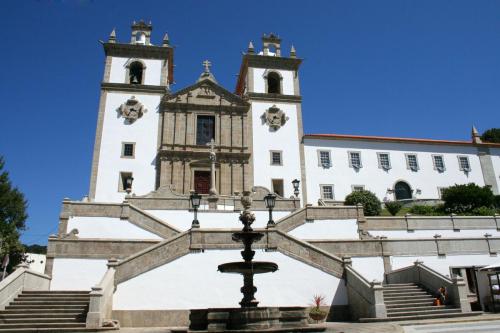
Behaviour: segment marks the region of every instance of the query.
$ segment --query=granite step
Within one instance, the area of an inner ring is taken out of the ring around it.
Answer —
[[[62,303],[63,304],[16,304],[10,305],[5,309],[8,310],[16,310],[37,309],[85,309],[88,307],[88,303],[82,305],[80,304],[70,305]]]
[[[391,312],[386,315],[391,318],[395,317],[406,316],[411,316],[427,315],[436,314],[448,314],[461,313],[461,310],[456,308],[440,308],[436,309],[431,309],[417,310],[409,311]]]
[[[4,324],[0,324],[0,329],[6,329],[25,328],[29,329],[40,328],[60,328],[58,329],[65,328],[85,328],[85,323],[83,322],[66,322],[64,323],[20,323]]]
[[[60,324],[81,323],[85,323],[84,319],[80,317],[60,318],[59,317],[53,318],[43,318],[39,317],[33,318],[28,318],[22,317],[24,318],[18,318],[0,319],[0,327],[2,327],[6,324],[29,324],[36,328],[37,325],[50,323],[51,324]]]
[[[38,314],[42,313],[61,314],[61,315],[66,314],[76,313],[80,314],[86,311],[86,307],[66,308],[68,307],[55,308],[51,308],[44,307],[40,308],[36,308],[16,309],[8,309],[0,311],[0,315],[21,314]]]
[[[460,312],[458,313],[444,313],[413,315],[395,317],[381,318],[360,318],[359,321],[362,322],[376,322],[397,321],[419,320],[428,319],[434,319],[445,318],[460,317],[477,316],[478,314],[477,312],[473,312],[465,313]]]
[[[440,306],[436,306],[426,303],[428,304],[412,304],[405,306],[400,306],[388,307],[386,306],[387,313],[403,311],[421,310],[424,309],[437,309],[441,308],[444,309],[449,307],[447,306],[442,305]]]
[[[77,317],[82,318],[87,316],[81,312],[77,312],[71,311],[73,312],[58,313],[48,312],[48,311],[33,313],[24,311],[19,313],[6,313],[0,312],[0,322],[2,319],[6,319],[27,318],[25,319],[32,318],[75,318]]]
[[[89,301],[83,301],[75,300],[77,301],[69,300],[38,300],[34,301],[30,300],[17,300],[10,303],[13,305],[77,305],[84,306],[89,304]]]

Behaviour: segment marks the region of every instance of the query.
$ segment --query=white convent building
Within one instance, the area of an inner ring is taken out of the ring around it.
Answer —
[[[190,309],[237,306],[240,296],[241,277],[217,273],[217,264],[240,259],[238,244],[231,241],[231,230],[242,228],[237,218],[241,210],[240,196],[245,191],[253,191],[254,228],[265,231],[265,240],[257,245],[256,259],[276,262],[280,266],[277,272],[256,277],[257,298],[263,306],[309,305],[314,294],[325,295],[331,319],[396,316],[383,292],[388,283],[415,283],[429,290],[437,289],[436,283],[448,286],[455,308],[447,311],[469,312],[472,307],[487,309],[486,284],[477,268],[497,263],[496,253],[500,248],[500,217],[435,216],[365,217],[361,207],[341,206],[348,193],[362,189],[372,191],[382,200],[439,200],[441,189],[456,184],[473,183],[490,186],[496,195],[500,189],[500,144],[483,143],[474,129],[470,141],[459,141],[304,133],[299,71],[302,62],[293,47],[289,53],[281,49],[281,39],[275,34],[264,35],[260,50],[251,43],[243,56],[235,90],[229,90],[219,85],[206,60],[200,78],[193,78],[193,85],[174,89],[174,50],[166,34],[161,43],[153,44],[152,25],[141,22],[132,24],[132,36],[129,42],[119,41],[114,30],[104,44],[105,64],[101,89],[89,195],[81,201],[64,199],[57,235],[50,236],[45,272],[49,281],[42,288],[53,290],[92,290],[87,326],[93,327],[111,319],[118,319],[122,326],[168,326],[187,325]],[[271,191],[278,195],[273,213],[276,226],[267,227],[268,215],[263,199]],[[200,228],[192,228],[193,213],[189,195],[194,191],[203,195],[198,217]],[[430,315],[425,305],[419,313],[416,304],[408,315]]]

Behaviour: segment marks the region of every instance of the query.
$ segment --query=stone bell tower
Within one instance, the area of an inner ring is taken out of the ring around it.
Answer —
[[[111,33],[107,42],[103,43],[105,58],[104,76],[102,81],[90,185],[89,199],[104,202],[121,202],[127,193],[140,195],[148,193],[156,188],[156,157],[158,146],[160,114],[158,109],[162,96],[169,91],[169,86],[173,81],[173,49],[166,34],[158,46],[152,43],[152,24],[142,21],[132,23],[130,42],[119,42],[115,29]]]
[[[271,33],[262,35],[262,50],[257,53],[252,42],[249,43],[247,52],[243,57],[236,89],[236,93],[247,98],[251,105],[253,141],[252,153],[254,169],[260,172],[254,172],[254,186],[263,186],[280,195],[287,198],[293,195],[294,191],[292,181],[296,179],[301,181],[301,188],[305,190],[305,175],[303,161],[303,151],[302,140],[303,132],[299,78],[298,73],[302,60],[297,57],[293,44],[287,57],[282,54],[282,40],[278,35]],[[305,191],[301,190],[299,196],[304,200]]]

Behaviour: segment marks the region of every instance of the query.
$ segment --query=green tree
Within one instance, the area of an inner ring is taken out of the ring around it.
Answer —
[[[486,130],[481,136],[481,140],[485,142],[500,143],[500,128],[493,128]]]
[[[380,200],[376,196],[375,194],[371,192],[366,190],[360,191],[355,191],[345,197],[345,205],[355,205],[359,204],[363,205],[364,214],[367,216],[375,216],[380,215],[382,209]]]
[[[466,184],[454,185],[443,190],[442,199],[444,202],[444,208],[447,213],[464,214],[470,214],[474,211],[482,207],[491,208],[494,206],[494,196],[491,190],[488,186],[481,187],[473,183]]]
[[[2,260],[7,253],[10,257],[9,271],[23,259],[24,248],[19,239],[21,231],[26,230],[25,222],[27,218],[27,202],[21,192],[10,183],[8,172],[4,170],[4,160],[0,155],[0,242],[1,240],[0,255]]]

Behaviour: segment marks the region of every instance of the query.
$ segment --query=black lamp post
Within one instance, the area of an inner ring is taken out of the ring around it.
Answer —
[[[275,224],[272,217],[272,211],[275,205],[276,195],[269,193],[264,198],[265,203],[266,207],[269,211],[269,220],[267,226],[274,226]]]
[[[201,201],[201,195],[195,192],[190,195],[190,201],[192,206],[194,210],[194,218],[192,222],[192,228],[199,228],[200,226],[199,222],[197,218],[197,211],[200,205]]]
[[[298,179],[294,179],[292,182],[292,183],[294,190],[294,194],[297,198],[299,194],[299,187],[300,181]]]

